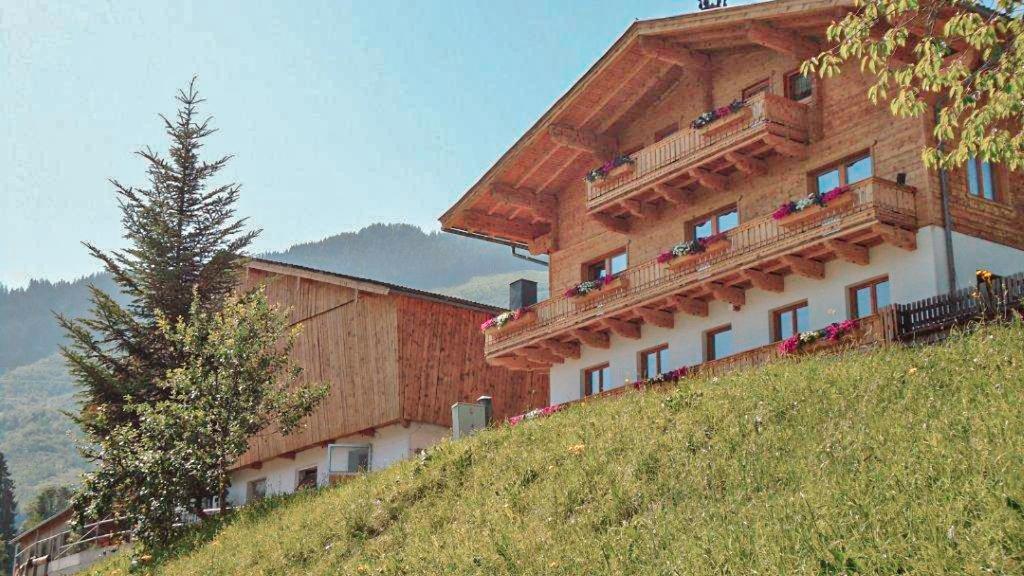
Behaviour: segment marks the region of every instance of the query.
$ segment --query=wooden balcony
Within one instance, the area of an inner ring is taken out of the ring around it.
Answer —
[[[656,213],[668,203],[679,202],[684,189],[697,186],[719,189],[727,187],[727,176],[737,170],[747,174],[764,173],[766,158],[775,153],[800,157],[804,155],[809,132],[808,109],[806,105],[770,93],[760,93],[749,99],[743,109],[720,119],[701,129],[687,128],[635,153],[633,169],[627,173],[587,183],[587,209],[592,216],[612,228],[628,229],[628,218]]]
[[[644,322],[671,328],[676,311],[699,316],[707,315],[708,301],[719,300],[741,307],[745,302],[745,291],[753,287],[774,292],[784,292],[787,274],[824,279],[824,263],[837,258],[863,265],[869,262],[871,248],[885,242],[909,250],[914,250],[917,225],[914,190],[877,177],[854,184],[849,193],[853,202],[839,202],[796,225],[783,225],[768,215],[746,222],[728,232],[729,248],[704,254],[683,266],[669,267],[652,259],[623,271],[624,287],[584,302],[558,295],[531,307],[536,319],[532,325],[519,331],[486,334],[485,352],[489,362],[515,369],[542,370],[569,357],[578,357],[580,344],[608,348],[608,333],[636,339]],[[803,194],[794,190],[793,197]]]

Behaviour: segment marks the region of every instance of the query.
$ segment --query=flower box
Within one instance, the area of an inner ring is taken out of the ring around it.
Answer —
[[[809,354],[814,353],[851,342],[855,342],[861,339],[865,331],[862,325],[844,333],[835,340],[830,340],[826,338],[822,338],[811,343],[801,346],[798,351],[801,354]]]
[[[576,296],[573,299],[577,306],[582,306],[612,294],[623,291],[629,287],[629,280],[623,276],[618,276],[607,282],[601,289],[592,291],[582,295]]]
[[[797,212],[794,212],[777,220],[778,225],[784,227],[797,227],[802,226],[816,219],[820,218],[823,212],[833,212],[848,208],[854,203],[854,195],[850,193],[846,193],[828,202],[825,206],[817,205],[810,206]]]
[[[707,244],[704,251],[698,253],[680,256],[673,258],[666,263],[666,268],[672,271],[678,271],[693,265],[700,260],[720,253],[731,248],[731,239],[727,237],[718,239],[713,242]]]
[[[509,321],[502,325],[490,327],[484,330],[484,334],[488,335],[503,332],[509,332],[523,329],[536,323],[537,319],[536,311],[530,309],[522,312],[518,318]]]
[[[707,137],[716,137],[739,129],[739,124],[747,123],[752,117],[752,110],[748,107],[744,107],[737,111],[717,119],[705,126],[698,129],[699,133]]]

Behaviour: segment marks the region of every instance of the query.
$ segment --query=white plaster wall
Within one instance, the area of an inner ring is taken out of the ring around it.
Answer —
[[[957,280],[957,287],[962,288],[976,285],[975,273],[977,269],[986,269],[998,275],[1008,275],[1024,272],[1024,251],[978,238],[954,232],[953,237],[953,249]],[[945,266],[945,253],[943,244],[942,265]]]
[[[919,230],[917,251],[907,251],[885,244],[871,249],[869,266],[861,266],[836,260],[826,263],[826,280],[813,280],[790,274],[785,278],[785,291],[780,294],[751,289],[746,291],[746,304],[738,312],[722,302],[711,302],[707,319],[676,313],[674,329],[665,329],[644,323],[640,340],[627,339],[611,334],[611,349],[603,350],[583,345],[580,359],[554,365],[551,370],[551,404],[579,399],[581,395],[581,370],[608,362],[610,367],[612,388],[636,379],[637,352],[665,343],[669,344],[667,369],[698,364],[704,360],[704,332],[726,324],[732,324],[734,353],[770,343],[771,311],[805,299],[808,303],[810,329],[822,328],[830,323],[848,318],[847,287],[884,274],[889,276],[891,301],[907,302],[935,295],[945,288],[944,260],[937,260],[937,250],[942,249],[942,230],[933,226]]]
[[[231,477],[232,486],[229,491],[229,501],[235,506],[245,504],[248,482],[266,477],[268,494],[292,493],[297,485],[298,471],[313,466],[318,466],[318,483],[326,484],[328,480],[328,452],[326,448],[316,447],[297,453],[295,459],[275,458],[265,462],[259,470],[248,468],[234,472]],[[426,448],[451,435],[449,428],[423,423],[413,423],[406,427],[395,425],[379,428],[374,436],[351,436],[331,442],[338,444],[369,444],[371,448],[371,470],[380,470],[412,455],[419,449]]]

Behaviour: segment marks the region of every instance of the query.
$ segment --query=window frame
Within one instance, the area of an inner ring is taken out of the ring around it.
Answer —
[[[315,487],[319,486],[319,469],[318,465],[311,465],[296,470],[295,477],[295,491],[309,487]],[[312,486],[302,486],[302,477],[304,472],[313,471],[314,479]]]
[[[745,101],[763,92],[768,94],[771,90],[771,78],[766,76],[745,87],[741,91],[741,99]]]
[[[719,334],[727,331],[731,332],[732,328],[731,323],[729,323],[706,330],[704,334],[704,341],[705,347],[704,354],[705,362],[709,362],[725,358],[732,355],[734,351],[730,350],[730,353],[724,356],[718,356],[715,348],[714,337]]]
[[[771,313],[771,336],[772,342],[778,342],[782,340],[782,315],[788,312],[794,312],[793,319],[793,326],[794,334],[800,333],[796,311],[802,308],[807,308],[810,313],[808,301],[806,299],[772,310]]]
[[[592,278],[591,273],[592,268],[599,264],[603,265],[608,274],[613,278],[623,273],[629,269],[629,257],[627,246],[607,253],[602,256],[583,263],[581,271],[581,276],[584,282],[598,279]],[[626,258],[626,268],[620,272],[613,274],[611,273],[612,267],[612,260],[619,255],[624,255]]]
[[[786,98],[797,102],[801,102],[810,99],[814,96],[813,83],[813,78],[809,77],[811,84],[807,95],[801,98],[795,98],[793,92],[791,85],[791,78],[798,76],[806,76],[800,73],[799,69],[794,69],[784,75],[784,89]]]
[[[581,370],[581,398],[597,395],[609,390],[609,383],[605,381],[604,374],[604,370],[608,370],[608,377],[611,378],[610,369],[610,362],[606,362],[588,367]],[[599,374],[600,382],[600,391],[588,393],[589,375],[595,372]]]
[[[663,366],[661,353],[667,353],[669,346],[667,342],[642,350],[637,353],[637,381],[645,380],[653,377],[665,372],[665,366]],[[647,363],[646,360],[651,354],[655,355],[655,360],[657,371],[655,374],[646,374]],[[664,359],[667,361],[667,357]]]
[[[968,197],[985,201],[999,203],[1003,202],[1002,193],[1005,187],[1002,177],[1002,172],[1000,164],[983,160],[975,155],[968,158],[964,168],[965,188]],[[984,195],[984,189],[983,164],[988,164],[991,173],[992,189],[992,197],[989,198]],[[971,192],[971,188],[972,178],[967,164],[973,164],[976,178],[974,183],[978,186],[979,193],[975,194]]]
[[[871,150],[864,150],[864,151],[849,155],[835,162],[830,163],[811,172],[810,177],[810,182],[814,191],[820,193],[828,191],[818,189],[818,181],[819,177],[834,170],[838,170],[839,174],[839,186],[852,185],[849,181],[847,170],[848,166],[853,164],[867,157],[870,161],[871,175],[867,177],[872,179],[875,175],[875,169],[874,158]]]
[[[879,313],[877,286],[882,283],[890,283],[890,278],[887,274],[874,277],[849,286],[847,288],[848,312],[848,318],[853,319],[857,319]],[[871,287],[870,295],[871,297],[871,310],[869,314],[862,316],[858,307],[856,293],[862,289]],[[890,301],[891,299],[891,283],[890,285]]]
[[[735,212],[737,223],[736,227],[728,229],[731,230],[741,225],[740,213],[737,204],[733,203],[710,212],[691,220],[689,224],[689,235],[690,240],[697,240],[697,230],[700,224],[706,221],[710,221],[712,226],[711,236],[721,233],[718,219],[722,216],[731,212]]]
[[[267,497],[268,479],[266,476],[249,480],[246,484],[246,503],[259,501]],[[263,482],[263,493],[260,497],[255,497],[254,485],[260,482]]]

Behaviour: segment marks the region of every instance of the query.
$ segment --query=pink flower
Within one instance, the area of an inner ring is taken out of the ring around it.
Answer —
[[[525,418],[525,414],[522,414],[508,418],[508,422],[510,426],[514,426],[522,422]]]
[[[603,285],[607,285],[611,283],[613,281],[614,277],[615,276],[609,274],[602,277],[601,282]]]
[[[794,335],[779,343],[778,348],[779,355],[787,355],[796,351],[800,345],[799,335]]]
[[[722,117],[727,115],[731,113],[732,109],[728,106],[724,106],[715,109],[714,112],[717,117]]]
[[[657,258],[657,262],[663,264],[670,261],[674,258],[674,254],[670,251],[666,251],[659,254]]]
[[[772,215],[773,220],[778,220],[783,218],[787,216],[793,212],[791,203],[785,203],[780,206]]]

